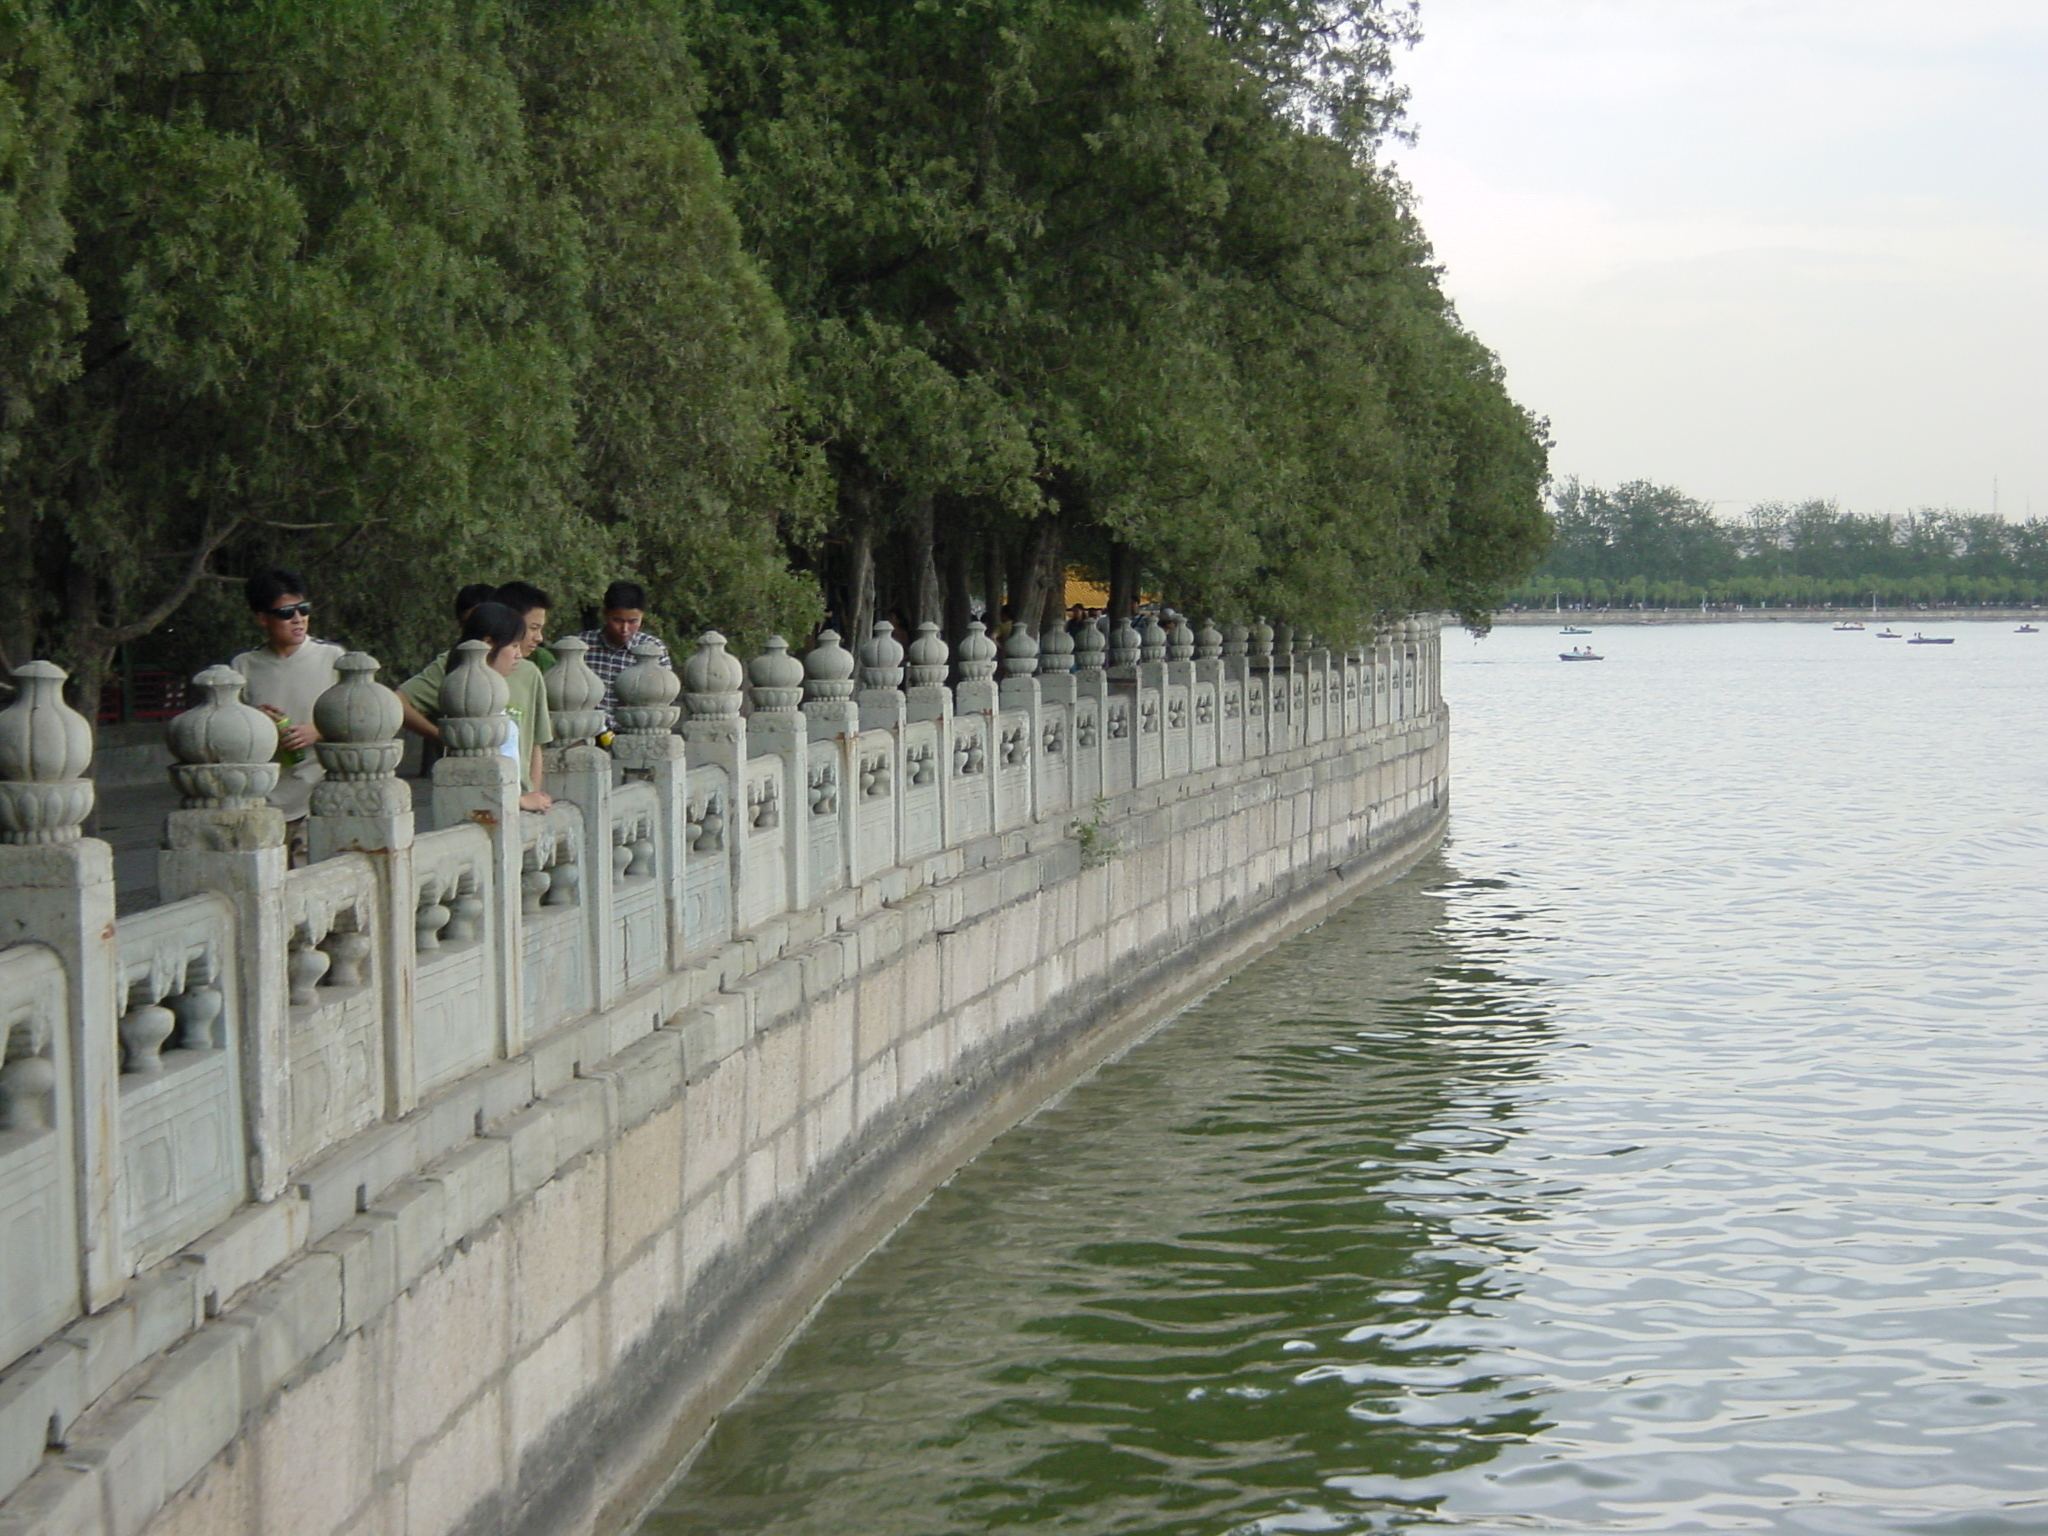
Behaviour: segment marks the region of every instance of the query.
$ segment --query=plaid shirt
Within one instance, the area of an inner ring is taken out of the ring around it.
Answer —
[[[605,693],[600,707],[610,716],[616,705],[615,680],[635,659],[635,647],[650,644],[658,649],[661,666],[673,668],[666,645],[657,638],[644,630],[635,635],[626,648],[614,648],[607,643],[602,627],[580,633],[577,637],[586,644],[585,662],[604,683]]]

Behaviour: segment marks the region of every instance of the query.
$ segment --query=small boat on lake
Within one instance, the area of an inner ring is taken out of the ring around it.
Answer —
[[[1587,635],[1591,633],[1590,629],[1580,627],[1568,626],[1559,631],[1560,635],[1574,636]]]
[[[1927,637],[1916,631],[1907,643],[1911,645],[1949,645],[1954,643],[1953,637]]]
[[[2023,624],[2014,631],[2018,633],[2031,634],[2040,632],[2036,627],[2030,624]]]
[[[1559,654],[1559,660],[1564,661],[1598,661],[1605,660],[1603,656],[1594,652],[1589,648],[1574,647],[1571,651]]]
[[[1902,638],[1902,636],[1897,632],[1892,631],[1888,628],[1877,633],[1875,638],[1885,639]]]
[[[1835,632],[1861,632],[1865,630],[1865,625],[1858,621],[1847,621],[1833,626]]]

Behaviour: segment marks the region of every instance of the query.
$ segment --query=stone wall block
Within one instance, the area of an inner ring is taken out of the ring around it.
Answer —
[[[686,1118],[681,1104],[674,1104],[629,1130],[615,1145],[605,1161],[608,1186],[607,1270],[618,1271],[643,1244],[674,1223],[681,1208]]]

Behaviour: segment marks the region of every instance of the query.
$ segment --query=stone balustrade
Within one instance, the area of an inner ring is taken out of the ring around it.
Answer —
[[[21,1509],[7,1497],[46,1465],[45,1449],[133,1367],[193,1332],[210,1310],[538,1091],[595,1065],[583,1020],[605,1018],[613,1052],[673,1018],[669,981],[791,927],[867,888],[910,892],[958,873],[963,852],[1024,829],[1094,822],[1122,795],[1297,758],[1322,742],[1370,742],[1437,715],[1437,623],[1408,620],[1339,651],[1284,627],[1201,624],[1175,616],[1037,637],[1020,624],[999,645],[974,624],[955,658],[929,623],[905,647],[881,624],[853,650],[829,631],[801,658],[778,637],[744,667],[712,632],[672,671],[645,657],[617,679],[616,737],[600,748],[602,687],[567,639],[547,684],[558,740],[545,751],[551,810],[521,811],[516,767],[504,756],[506,686],[471,642],[443,688],[447,753],[433,769],[432,830],[415,828],[411,794],[397,781],[399,710],[370,656],[350,654],[315,713],[326,776],[312,795],[307,866],[288,868],[282,817],[268,805],[274,727],[240,700],[241,677],[217,666],[195,679],[203,702],[168,726],[180,803],[165,825],[157,908],[116,918],[109,849],[79,832],[93,802],[87,725],[60,701],[61,672],[41,662],[17,669],[18,697],[0,716],[0,1489],[0,1531]],[[701,1075],[744,1042],[744,1030],[713,1009],[683,1027],[684,1071]],[[506,1063],[577,1058],[511,1075]]]

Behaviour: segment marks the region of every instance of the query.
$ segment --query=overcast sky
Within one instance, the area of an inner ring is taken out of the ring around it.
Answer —
[[[1896,511],[1926,504],[1989,511],[1997,479],[2000,511],[2015,518],[2048,510],[2048,0],[1422,0],[1423,42],[1400,59],[1418,143],[1395,148],[1462,317],[1502,358],[1515,397],[1553,423],[1553,470],[1610,485],[1635,477],[1672,484],[1733,514],[1760,500],[1832,497],[1852,511]]]

